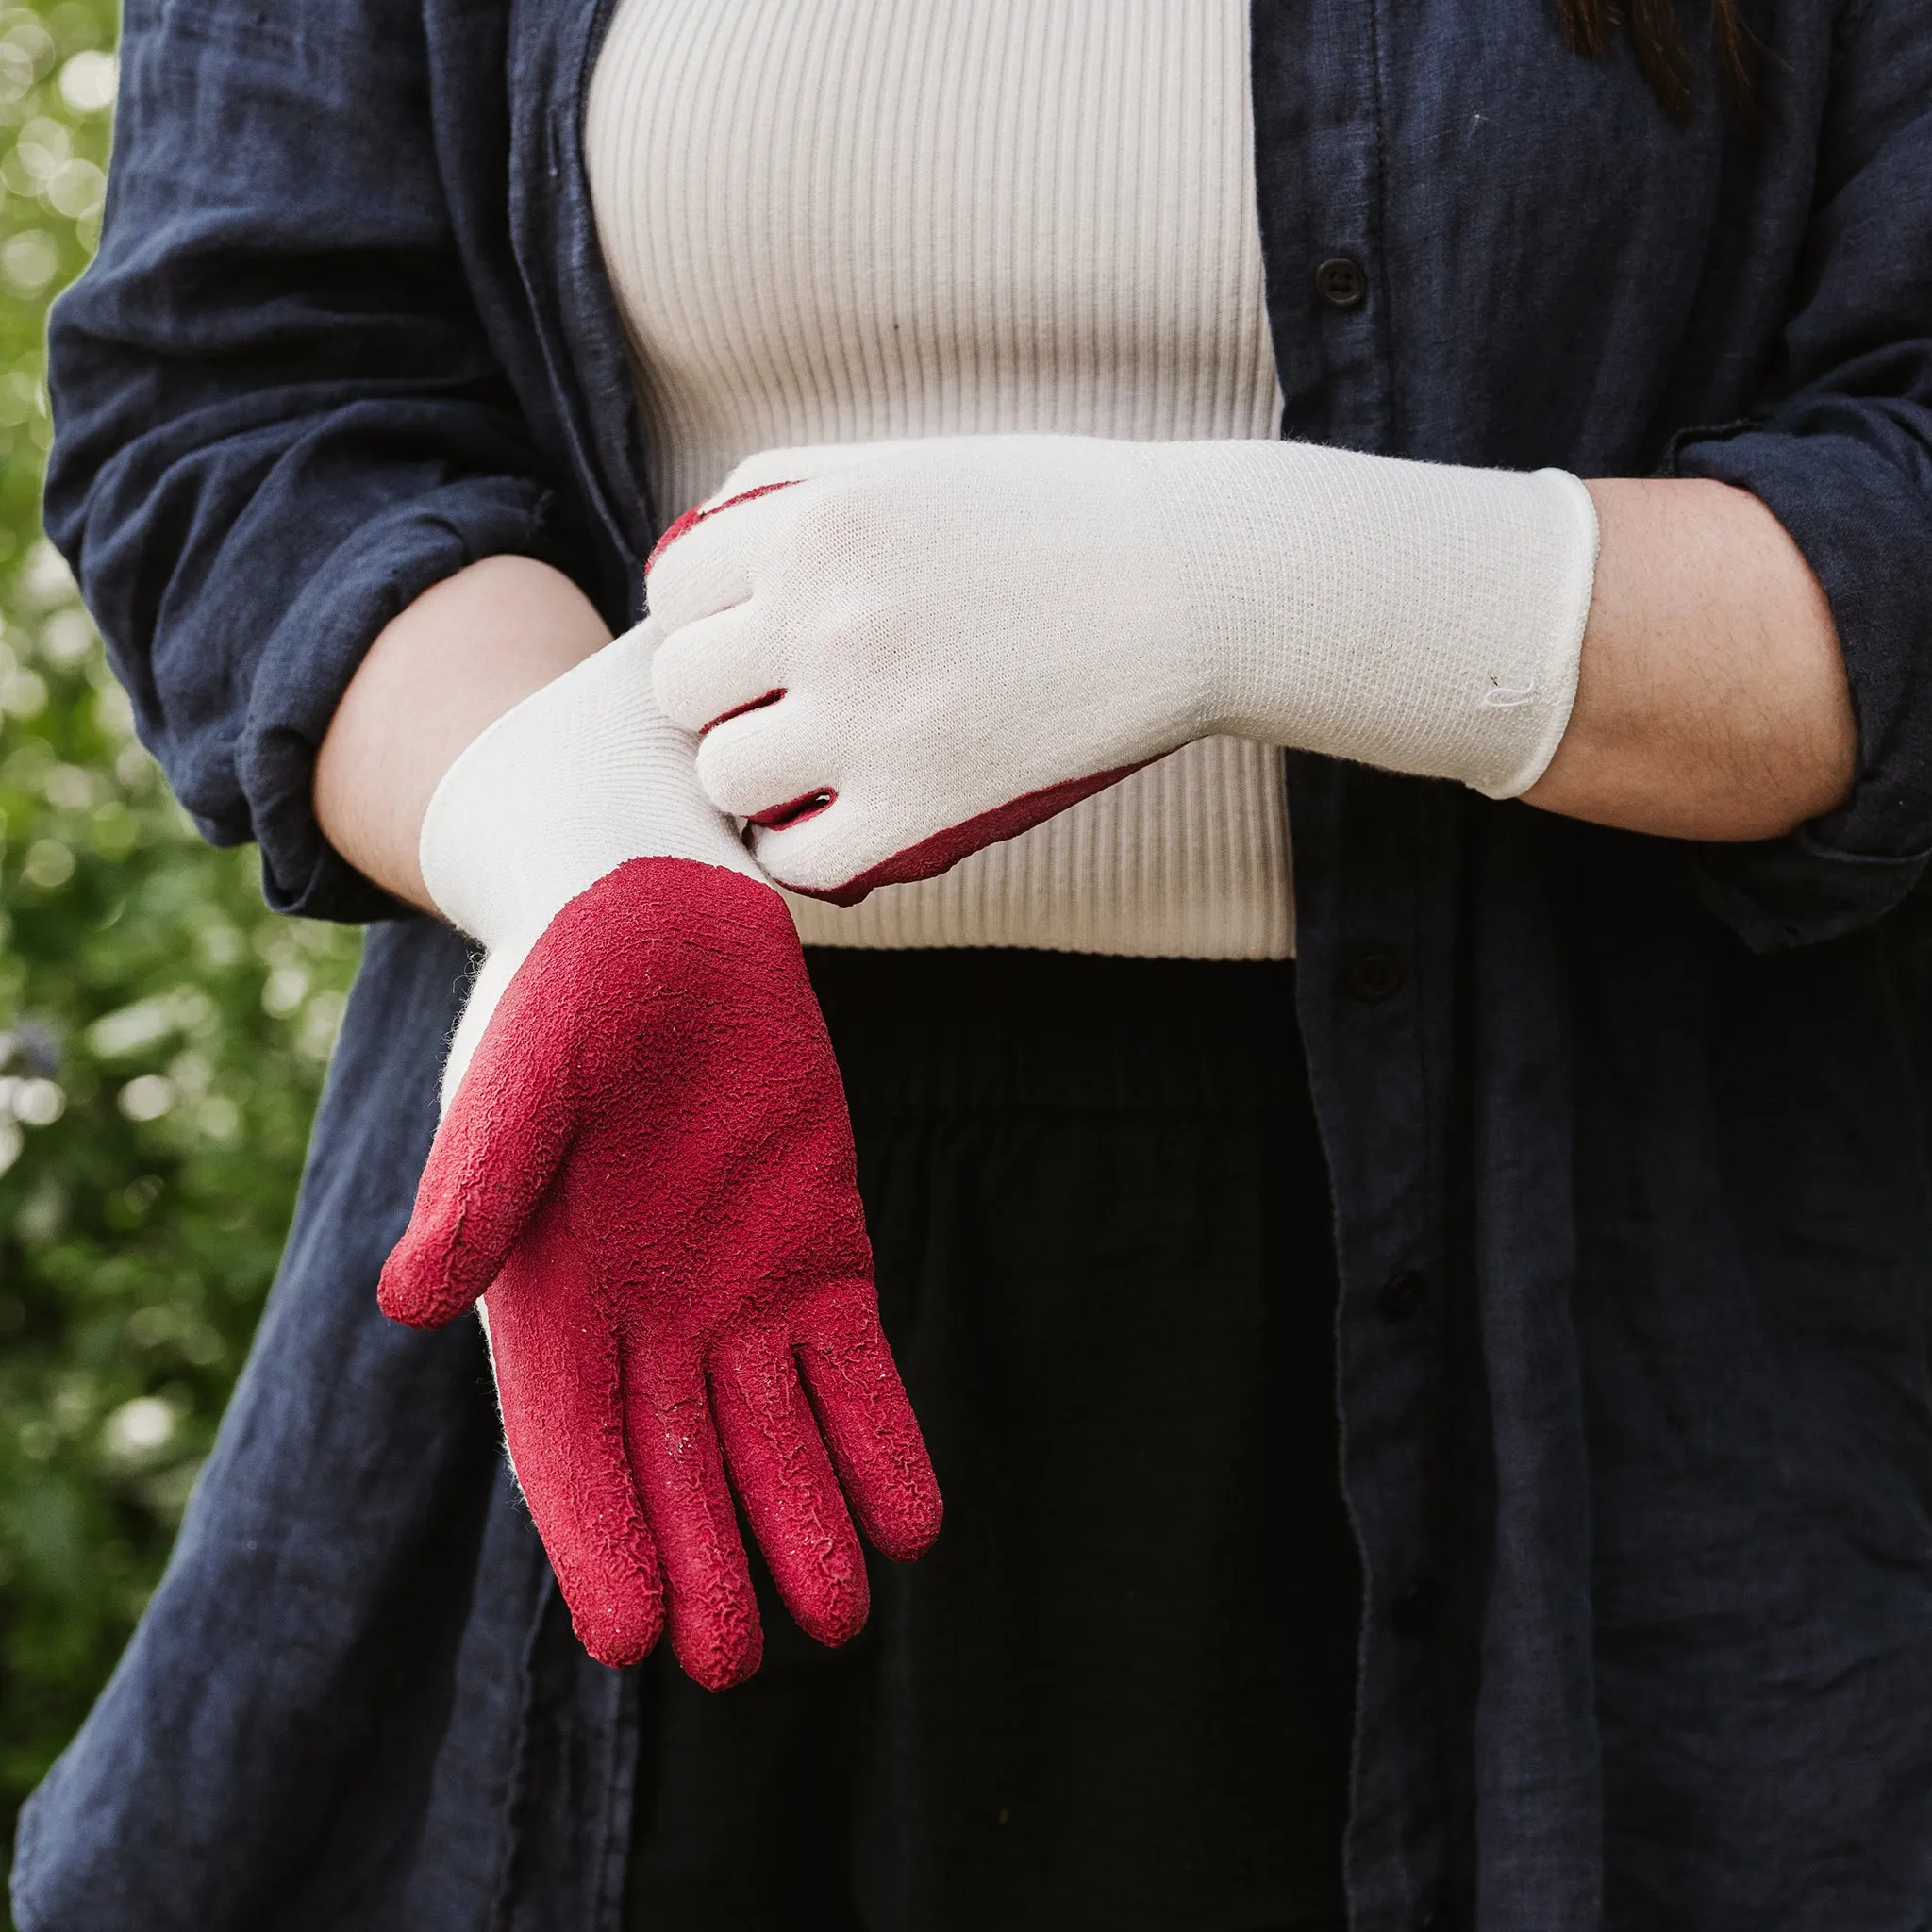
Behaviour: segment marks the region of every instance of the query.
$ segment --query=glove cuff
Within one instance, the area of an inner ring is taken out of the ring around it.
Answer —
[[[694,740],[663,717],[653,694],[649,659],[658,633],[647,621],[511,708],[475,740],[445,773],[426,809],[418,847],[423,877],[437,909],[487,950],[452,1041],[441,1086],[447,1107],[505,990],[537,940],[566,905],[627,860],[643,857],[675,858],[729,869],[772,889],[726,818],[699,791],[694,766]]]
[[[1310,749],[1388,769],[1455,779],[1494,797],[1517,796],[1540,777],[1568,727],[1598,551],[1594,504],[1577,477],[1555,469],[1527,474],[1421,463],[1306,445],[1229,442],[1150,447],[1147,454],[1191,610],[1209,730]]]
[[[565,904],[621,864],[639,856],[681,858],[726,867],[764,882],[729,820],[702,795],[694,773],[694,740],[663,718],[653,694],[649,661],[657,633],[648,621],[510,708],[474,741],[444,774],[426,808],[418,848],[423,876],[435,906],[453,924],[494,951],[519,942],[525,950]]]

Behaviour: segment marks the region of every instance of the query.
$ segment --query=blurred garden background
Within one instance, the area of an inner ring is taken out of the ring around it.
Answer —
[[[259,903],[254,855],[202,846],[132,735],[129,712],[64,566],[39,534],[40,482],[50,434],[43,374],[47,304],[84,267],[98,233],[114,94],[114,7],[96,0],[0,8],[0,1829],[9,1849],[17,1807],[86,1712],[158,1577],[183,1507],[252,1334],[291,1213],[307,1131],[357,954],[354,932],[271,916]]]

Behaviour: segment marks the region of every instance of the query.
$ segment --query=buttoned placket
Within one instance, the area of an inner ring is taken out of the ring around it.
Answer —
[[[1339,1272],[1338,1357],[1344,1489],[1362,1553],[1365,1588],[1347,1871],[1356,1932],[1413,1932],[1452,1923],[1451,1779],[1444,1699],[1443,1440],[1447,1412],[1441,1299],[1428,1290],[1448,1265],[1443,1147],[1450,1103],[1454,802],[1443,791],[1291,755],[1289,782],[1295,853],[1301,1021],[1334,1193]],[[1272,326],[1285,404],[1282,433],[1375,452],[1392,448],[1392,384],[1380,244],[1382,22],[1376,5],[1337,0],[1293,8],[1258,0],[1252,12],[1257,192]]]
[[[1444,1297],[1430,1291],[1451,1269],[1444,1148],[1453,1096],[1453,897],[1460,804],[1451,791],[1294,755],[1290,758],[1291,813],[1297,840],[1298,994],[1315,1106],[1331,1171],[1340,1283],[1338,1360],[1344,1489],[1364,1560],[1364,1613],[1358,1663],[1357,1740],[1347,1857],[1355,1926],[1373,1932],[1409,1932],[1445,1920],[1456,1891],[1447,1660],[1455,1581],[1445,1548],[1448,1396]]]

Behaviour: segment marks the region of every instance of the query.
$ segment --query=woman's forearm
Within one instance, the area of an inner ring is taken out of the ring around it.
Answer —
[[[558,571],[528,558],[501,555],[477,562],[422,594],[380,633],[343,695],[318,754],[312,791],[317,818],[331,845],[366,876],[410,904],[433,911],[419,868],[418,841],[429,798],[456,758],[496,718],[608,642],[611,634],[581,591]]]
[[[1857,736],[1842,658],[1825,594],[1794,542],[1762,502],[1743,491],[1711,481],[1608,479],[1589,483],[1600,518],[1601,545],[1574,708],[1555,758],[1524,799],[1553,812],[1649,833],[1697,840],[1741,841],[1778,836],[1843,801],[1853,778]]]

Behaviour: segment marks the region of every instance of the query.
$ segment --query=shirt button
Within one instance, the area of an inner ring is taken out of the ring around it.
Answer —
[[[1357,999],[1366,1002],[1377,1002],[1388,999],[1402,988],[1406,976],[1400,958],[1388,951],[1373,950],[1358,955],[1348,965],[1345,974],[1346,991]]]
[[[1378,1309],[1386,1321],[1396,1323],[1407,1321],[1418,1312],[1425,1297],[1427,1284],[1424,1276],[1419,1271],[1399,1272],[1383,1285],[1378,1295]]]
[[[1392,1599],[1390,1608],[1391,1624],[1397,1632],[1404,1635],[1418,1635],[1427,1627],[1434,1615],[1438,1596],[1433,1582],[1426,1577],[1414,1579]]]
[[[1315,272],[1316,288],[1322,299],[1338,309],[1351,309],[1362,305],[1368,291],[1367,275],[1359,264],[1351,258],[1339,257],[1323,261]]]

